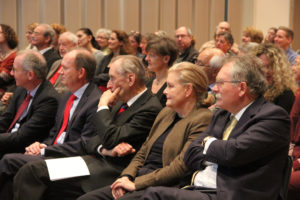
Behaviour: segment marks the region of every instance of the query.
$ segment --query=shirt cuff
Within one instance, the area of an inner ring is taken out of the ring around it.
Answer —
[[[97,151],[101,156],[105,156],[101,153],[101,150],[103,146],[104,145],[99,145],[97,149]]]
[[[44,156],[45,154],[45,148],[42,148],[40,152],[41,156]]]
[[[107,106],[101,106],[97,109],[97,113],[98,112],[102,110],[107,109],[109,110],[109,107]]]
[[[206,153],[210,145],[213,141],[218,140],[216,138],[212,137],[208,139],[205,143],[204,150],[203,149],[203,154],[206,155]]]

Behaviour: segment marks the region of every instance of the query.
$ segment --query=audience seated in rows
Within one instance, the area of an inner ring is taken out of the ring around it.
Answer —
[[[108,83],[109,90],[103,93],[98,104],[98,110],[94,118],[95,136],[87,140],[86,145],[81,143],[85,155],[86,153],[91,154],[83,157],[89,168],[91,175],[87,177],[80,178],[55,182],[50,181],[45,161],[40,159],[36,162],[30,162],[22,167],[15,176],[14,184],[19,187],[14,187],[14,199],[41,199],[45,194],[49,199],[66,198],[70,198],[74,199],[78,196],[97,188],[112,183],[114,179],[120,175],[122,169],[126,167],[147,137],[156,116],[162,108],[157,98],[152,95],[150,91],[146,90],[145,83],[145,72],[141,62],[136,56],[119,56],[111,61],[109,74],[111,79]],[[6,170],[11,169],[11,164],[18,161],[18,157],[7,156],[7,160],[3,159],[3,163],[0,163]],[[107,107],[113,105],[111,110]],[[34,175],[39,173],[39,177]],[[120,101],[115,104],[118,99]],[[77,155],[81,155],[77,151]],[[68,53],[63,60],[68,56]],[[79,123],[84,125],[84,122]],[[33,187],[26,187],[29,185]],[[59,193],[54,191],[60,191]]]
[[[26,149],[25,155],[23,154],[6,154],[0,162],[0,199],[11,199],[14,193],[16,199],[19,195],[12,191],[12,184],[13,178],[20,168],[28,163],[29,167],[31,162],[38,161],[48,158],[82,155],[85,154],[83,147],[88,139],[95,134],[96,129],[95,128],[92,121],[95,114],[100,94],[98,88],[91,81],[93,77],[95,69],[95,58],[86,50],[73,50],[65,55],[62,61],[63,69],[63,74],[62,81],[71,91],[67,92],[62,99],[59,105],[55,123],[51,130],[49,135],[43,142],[37,141],[29,145]],[[45,106],[39,115],[44,115],[48,117],[55,113],[53,108],[49,104]],[[43,127],[52,126],[50,119],[45,122],[47,126],[43,125]],[[41,134],[45,134],[45,130],[37,130],[37,135]],[[34,128],[30,128],[30,133],[36,129]],[[15,185],[20,185],[17,181]],[[42,126],[41,122],[37,125]],[[51,87],[53,86],[49,83]]]

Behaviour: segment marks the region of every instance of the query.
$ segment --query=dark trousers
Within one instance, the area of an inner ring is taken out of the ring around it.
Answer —
[[[108,186],[89,192],[82,196],[77,199],[78,200],[114,200],[110,186]],[[127,193],[123,196],[117,199],[120,200],[136,200],[140,199],[140,198],[144,192],[144,190],[140,190],[140,191],[129,192]]]
[[[34,156],[26,155],[19,153],[16,153],[12,154],[7,154],[1,159],[0,164],[0,199],[4,199],[8,200],[12,199],[12,194],[13,194],[12,190],[12,185],[13,179],[18,170],[29,161],[41,160],[43,159],[39,156]]]
[[[146,189],[143,195],[140,199],[145,200],[216,200],[217,198],[216,194],[215,192],[209,193],[204,193],[197,190],[192,190],[180,189],[176,188],[159,186],[160,187],[150,187]]]
[[[81,177],[62,180],[52,182],[49,177],[49,175],[46,163],[44,160],[34,161],[30,162],[23,166],[15,176],[14,181],[14,200],[24,200],[31,199],[29,200],[52,199],[57,199],[55,200],[63,199],[65,200],[70,199],[74,199],[85,193],[81,190],[80,181]]]

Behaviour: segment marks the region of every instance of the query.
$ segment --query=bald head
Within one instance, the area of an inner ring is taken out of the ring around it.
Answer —
[[[197,63],[198,65],[209,66],[209,63],[212,57],[214,56],[218,56],[223,57],[224,55],[223,51],[217,48],[208,48],[204,50],[199,54],[199,55],[197,59]]]
[[[225,21],[223,21],[219,23],[216,28],[216,34],[220,33],[221,32],[227,32],[231,33],[231,28],[229,23]]]
[[[207,75],[209,80],[209,84],[211,84],[215,82],[216,76],[222,65],[222,60],[225,55],[224,54],[222,50],[215,48],[207,48],[200,53],[197,59],[197,65],[202,66]]]

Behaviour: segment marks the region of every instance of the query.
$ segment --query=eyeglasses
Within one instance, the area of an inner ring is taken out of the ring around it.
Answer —
[[[239,83],[243,81],[216,81],[215,83],[218,87],[224,85],[226,83]]]

